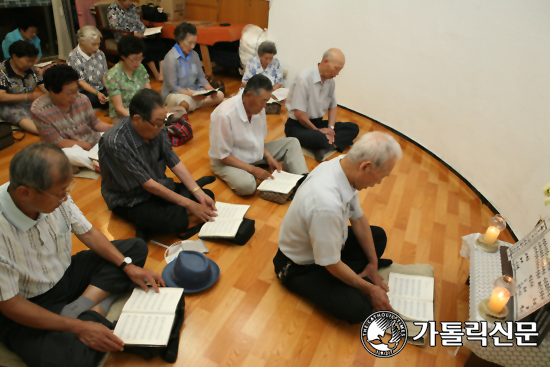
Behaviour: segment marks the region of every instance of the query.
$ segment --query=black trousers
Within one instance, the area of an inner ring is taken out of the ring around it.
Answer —
[[[84,90],[80,90],[80,93],[86,96],[87,96],[91,103],[93,108],[105,109],[109,109],[109,104],[108,100],[105,104],[101,104],[98,98],[95,94],[88,92]],[[108,93],[105,87],[101,90],[98,91],[106,96],[108,96]]]
[[[146,46],[143,63],[146,64],[152,61],[156,61],[158,62],[163,61],[166,55],[171,49],[175,45],[175,41],[171,39],[162,38],[154,37],[147,37],[142,39]]]
[[[96,367],[104,353],[89,348],[72,333],[41,330],[28,327],[15,322],[0,313],[0,341],[16,354],[30,367]],[[91,250],[86,250],[72,256],[71,264],[57,284],[47,292],[28,300],[54,313],[59,314],[65,305],[77,299],[89,285],[93,285],[105,291],[115,294],[127,291],[134,287],[133,283],[123,271],[119,270],[117,266],[107,261]],[[147,246],[141,239],[132,239],[113,241],[113,245],[125,256],[132,258],[133,264],[142,267],[145,263],[148,251]],[[98,322],[112,329],[112,324],[104,317],[93,311],[86,311],[77,318],[84,321]]]
[[[374,311],[365,293],[356,288],[346,284],[331,274],[325,267],[314,264],[310,265],[297,265],[279,250],[274,259],[275,273],[279,274],[283,269],[290,262],[286,277],[282,280],[282,284],[291,291],[310,300],[316,305],[338,319],[344,320],[351,324],[361,323]],[[366,256],[350,226],[347,240],[341,254],[341,260],[351,268],[357,274],[363,271],[368,263]],[[380,258],[385,250],[387,238],[384,230],[379,227],[371,226],[377,257]],[[366,276],[364,279],[372,283]]]
[[[298,139],[302,147],[315,150],[320,149],[330,149],[330,145],[325,134],[319,131],[307,129],[297,120],[289,118],[285,125],[285,133],[287,137],[294,137]],[[334,144],[340,152],[344,151],[348,146],[352,145],[353,141],[359,134],[359,128],[357,124],[350,122],[335,122],[335,137]],[[309,120],[318,128],[324,128],[328,127],[328,120],[322,120],[322,118]]]
[[[136,232],[142,231],[148,235],[161,234],[175,234],[185,232],[189,225],[189,220],[187,210],[183,207],[153,195],[149,200],[131,207],[118,207],[113,209],[114,213],[130,222],[136,226]],[[187,198],[198,202],[194,195],[181,183],[175,183],[176,187],[174,191]],[[207,195],[214,199],[214,195],[209,189],[202,189]]]

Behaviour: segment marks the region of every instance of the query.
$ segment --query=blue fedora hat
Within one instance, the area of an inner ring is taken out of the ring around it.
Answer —
[[[170,287],[175,287],[184,288],[184,293],[192,293],[201,291],[209,287],[215,283],[219,277],[220,270],[217,264],[200,252],[194,251],[181,251],[176,259],[166,265],[162,272],[162,277],[166,285]]]

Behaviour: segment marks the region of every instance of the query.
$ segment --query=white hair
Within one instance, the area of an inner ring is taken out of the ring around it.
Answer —
[[[346,157],[350,162],[355,163],[366,161],[370,161],[373,165],[373,169],[377,169],[385,165],[388,160],[394,157],[399,160],[402,156],[402,151],[398,142],[391,136],[385,133],[375,131],[367,133],[360,137],[351,148]]]
[[[79,43],[81,43],[81,41],[91,41],[101,37],[102,36],[100,31],[95,27],[90,25],[88,25],[83,27],[77,32],[76,37]]]

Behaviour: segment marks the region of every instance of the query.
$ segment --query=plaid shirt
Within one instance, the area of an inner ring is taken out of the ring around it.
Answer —
[[[134,3],[126,10],[122,9],[117,2],[115,2],[109,6],[108,10],[107,15],[109,26],[111,28],[124,31],[137,32],[142,34],[146,31],[146,26],[142,22],[138,12],[138,9]],[[122,36],[122,34],[113,32],[115,37],[115,41],[118,42]]]
[[[116,125],[104,133],[99,143],[99,162],[102,173],[101,192],[109,209],[112,210],[117,207],[132,207],[149,199],[153,195],[140,186],[151,179],[174,191],[175,187],[173,179],[167,177],[165,173],[167,167],[171,169],[181,161],[172,149],[167,133],[163,130],[153,139],[146,143],[138,134],[132,124],[130,116],[124,118]]]
[[[108,69],[106,58],[103,52],[99,50],[91,56],[86,55],[81,49],[80,46],[78,46],[70,52],[67,61],[68,65],[78,71],[80,77],[79,81],[84,81],[96,90],[101,91],[104,87],[102,80],[105,73],[107,73]]]

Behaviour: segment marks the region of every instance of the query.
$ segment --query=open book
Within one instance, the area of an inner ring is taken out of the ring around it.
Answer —
[[[182,298],[183,294],[183,288],[164,288],[159,288],[160,293],[156,293],[151,287],[147,294],[142,288],[135,288],[131,296],[128,300],[123,308],[122,313],[115,327],[114,334],[120,338],[126,345],[155,346],[167,346],[176,314],[176,309]]]
[[[221,87],[211,90],[205,90],[197,91],[193,93],[193,96],[208,96],[213,94],[216,93],[221,90]]]
[[[289,193],[296,185],[299,180],[305,176],[302,175],[294,174],[282,171],[280,172],[276,171],[272,173],[273,179],[269,178],[263,181],[258,187],[258,191],[267,191],[285,194]]]
[[[144,36],[148,36],[161,33],[162,26],[158,27],[147,28],[144,33]]]
[[[288,95],[289,91],[289,89],[285,88],[280,88],[272,92],[272,98],[266,103],[278,103],[286,99]]]
[[[425,276],[409,275],[391,272],[389,275],[389,280],[388,285],[391,291],[387,294],[391,305],[395,310],[407,319],[423,321],[428,321],[433,320],[434,314],[434,278]]]
[[[208,237],[232,238],[236,235],[240,225],[242,222],[245,214],[250,207],[250,205],[244,205],[232,204],[220,202],[216,202],[217,212],[218,216],[214,218],[215,222],[208,222],[203,225],[199,233],[199,238]]]
[[[44,62],[37,64],[34,65],[35,67],[40,68],[47,66],[55,62],[53,61],[48,61]]]

